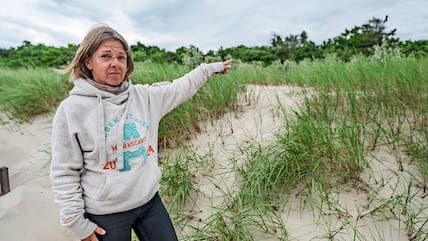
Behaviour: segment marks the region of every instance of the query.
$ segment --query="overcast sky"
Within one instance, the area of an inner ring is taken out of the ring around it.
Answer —
[[[220,46],[231,47],[240,45],[253,46],[268,45],[273,32],[285,36],[292,34],[299,34],[304,30],[308,33],[309,39],[319,44],[342,33],[345,29],[364,24],[373,17],[384,18],[388,14],[387,30],[397,29],[396,36],[403,40],[413,40],[428,39],[428,0],[294,0],[155,0],[2,0],[0,11],[0,48],[17,47],[26,39],[34,44],[42,43],[46,45],[65,46],[70,43],[79,44],[91,26],[97,23],[106,23],[120,32],[127,40],[130,45],[139,42],[148,45],[155,45],[168,50],[174,50],[179,47],[193,45],[205,51],[218,50]]]

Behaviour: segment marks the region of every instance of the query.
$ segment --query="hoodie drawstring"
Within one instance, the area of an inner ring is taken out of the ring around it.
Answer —
[[[128,170],[127,167],[124,166],[123,147],[124,134],[125,122],[128,112],[129,103],[127,103],[124,111],[118,125],[117,138],[117,167],[119,171]]]
[[[100,94],[97,94],[98,105],[97,106],[97,117],[98,115],[97,122],[97,131],[98,139],[97,141],[99,146],[99,150],[98,151],[100,163],[106,163],[107,161],[106,142],[105,131],[104,129],[105,123],[104,108],[102,98]]]

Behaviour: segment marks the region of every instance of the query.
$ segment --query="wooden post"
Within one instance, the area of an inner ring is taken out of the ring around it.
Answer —
[[[9,178],[8,169],[7,167],[0,167],[0,177],[1,191],[0,196],[1,196],[9,192],[10,192]]]

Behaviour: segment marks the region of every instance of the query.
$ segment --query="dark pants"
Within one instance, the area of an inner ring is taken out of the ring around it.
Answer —
[[[131,241],[131,229],[133,229],[140,241],[176,241],[177,237],[171,220],[157,192],[154,197],[149,202],[142,206],[128,211],[113,214],[101,215],[86,214],[86,217],[106,231],[106,235],[97,235],[99,241]]]

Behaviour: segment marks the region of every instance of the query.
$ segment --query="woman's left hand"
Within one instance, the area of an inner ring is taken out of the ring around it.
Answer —
[[[218,74],[227,74],[230,68],[231,68],[231,64],[233,60],[232,59],[228,59],[230,60],[227,60],[223,62],[224,66],[224,70]]]

